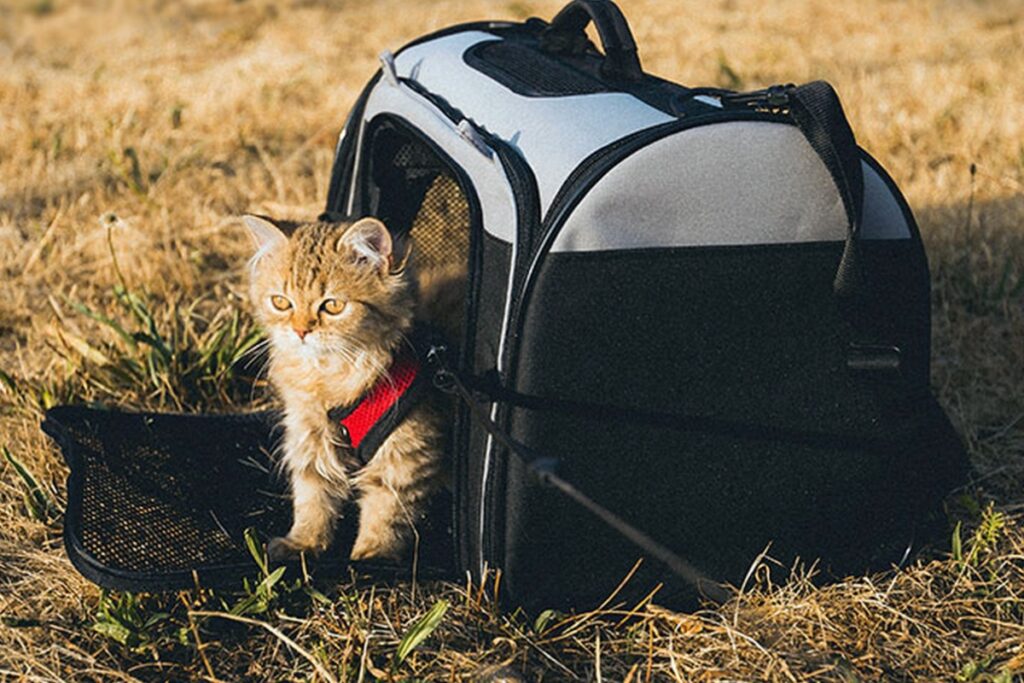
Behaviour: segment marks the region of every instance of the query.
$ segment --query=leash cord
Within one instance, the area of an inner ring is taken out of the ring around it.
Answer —
[[[476,421],[494,438],[511,453],[521,460],[541,484],[557,490],[566,497],[587,510],[611,528],[650,556],[662,562],[676,575],[694,588],[702,595],[719,604],[723,604],[733,597],[734,591],[708,577],[682,557],[592,499],[569,482],[559,476],[556,471],[558,460],[538,453],[524,444],[518,441],[491,419],[481,407],[480,403],[456,372],[449,367],[445,358],[446,349],[442,346],[432,346],[427,355],[428,362],[434,369],[434,384],[441,391],[455,395],[463,401]]]

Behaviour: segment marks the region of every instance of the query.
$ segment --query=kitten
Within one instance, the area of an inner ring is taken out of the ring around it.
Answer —
[[[267,551],[276,562],[306,551],[317,553],[328,547],[343,504],[356,494],[360,508],[358,533],[350,559],[399,558],[409,542],[414,523],[431,494],[442,485],[444,408],[424,398],[395,429],[364,467],[358,463],[328,411],[335,407],[352,405],[384,375],[401,344],[406,344],[417,314],[452,298],[441,293],[458,288],[460,272],[430,273],[428,302],[418,302],[416,282],[404,259],[396,259],[394,242],[384,224],[368,217],[350,224],[321,222],[297,224],[289,238],[276,223],[249,215],[245,221],[258,248],[250,263],[252,305],[270,340],[269,377],[284,405],[282,464],[289,477],[293,499],[293,525],[286,536],[271,540]]]

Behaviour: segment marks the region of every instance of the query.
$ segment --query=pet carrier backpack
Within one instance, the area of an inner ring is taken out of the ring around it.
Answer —
[[[377,216],[399,237],[411,237],[420,268],[468,263],[464,333],[448,351],[432,349],[436,383],[461,398],[454,431],[451,536],[456,574],[501,570],[502,594],[517,604],[554,607],[594,605],[630,574],[638,595],[664,582],[659,600],[680,604],[719,582],[738,584],[763,550],[787,565],[799,557],[832,574],[891,566],[927,535],[943,496],[965,477],[966,455],[929,389],[929,276],[922,243],[909,208],[890,177],[855,141],[833,89],[822,82],[742,93],[682,86],[643,73],[630,30],[617,6],[605,0],[574,0],[551,21],[485,22],[451,27],[382,56],[382,67],[358,99],[339,140],[325,211],[330,218]],[[599,37],[600,51],[584,32],[592,21]]]

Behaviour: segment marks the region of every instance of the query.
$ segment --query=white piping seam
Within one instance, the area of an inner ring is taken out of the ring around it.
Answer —
[[[510,322],[511,304],[514,282],[514,270],[517,254],[517,247],[516,230],[511,244],[512,248],[509,262],[508,277],[508,285],[496,360],[496,368],[500,376],[504,370],[503,358],[508,327]],[[483,580],[485,565],[484,548],[483,543],[489,471],[492,458],[494,445],[492,435],[488,433],[485,449],[481,489],[479,524],[479,568],[481,580]],[[493,421],[497,419],[498,404],[493,402],[489,418]],[[517,227],[520,219],[517,206],[515,220]]]
[[[361,111],[356,140],[356,149],[352,168],[353,176],[348,189],[349,193],[348,200],[346,204],[346,216],[351,217],[354,206],[355,194],[359,179],[359,167],[361,162],[362,150],[365,142],[364,137],[364,130],[366,122]]]

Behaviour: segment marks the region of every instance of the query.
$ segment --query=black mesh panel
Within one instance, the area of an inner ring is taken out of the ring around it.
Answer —
[[[411,133],[386,120],[377,123],[369,138],[372,151],[370,181],[367,191],[371,212],[383,220],[395,236],[411,235],[416,263],[420,270],[455,264],[467,264],[471,219],[467,198],[452,168],[427,144]]]
[[[135,414],[65,406],[49,410],[43,429],[57,440],[71,469],[64,533],[70,559],[85,577],[102,586],[119,590],[173,590],[192,587],[196,578],[205,586],[238,586],[241,577],[259,573],[244,541],[244,531],[252,526],[262,540],[286,533],[292,520],[286,478],[276,474],[271,454],[279,435],[270,414],[207,416]],[[420,569],[448,567],[451,552],[447,529],[450,503],[440,496],[430,514],[417,523],[420,539]],[[315,564],[322,575],[340,571],[354,537],[359,512],[353,508],[346,513],[334,546]],[[398,568],[377,566],[391,574]]]
[[[566,96],[604,92],[608,89],[597,79],[567,64],[564,60],[552,57],[534,48],[510,41],[492,41],[479,44],[467,51],[466,60],[469,65],[493,78],[518,94],[549,97]]]

